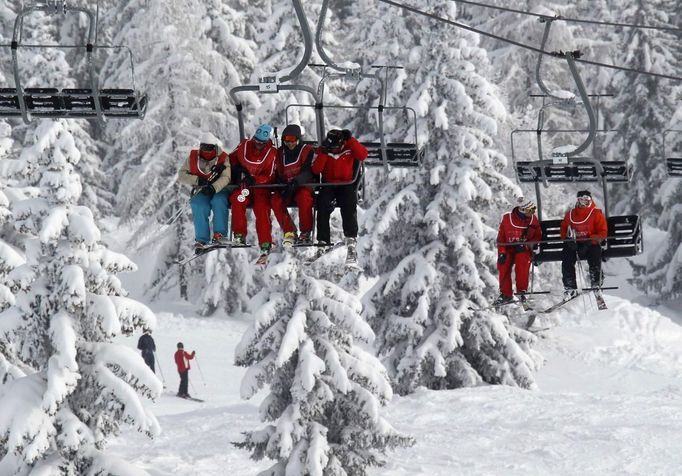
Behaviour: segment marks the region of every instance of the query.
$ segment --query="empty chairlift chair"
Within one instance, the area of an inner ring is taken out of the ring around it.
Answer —
[[[10,49],[12,60],[14,87],[0,88],[0,117],[22,117],[25,123],[29,123],[32,117],[53,118],[98,118],[102,120],[106,117],[121,118],[143,118],[147,108],[147,96],[134,88],[134,67],[130,50],[123,46],[106,46],[94,44],[96,23],[92,11],[83,8],[66,6],[66,2],[51,1],[26,7],[20,12],[15,20],[12,43],[8,45],[0,45]],[[74,46],[85,49],[85,57],[88,69],[88,86],[83,88],[24,88],[19,74],[18,56],[20,50],[32,48],[52,48],[75,47],[71,45],[46,45],[24,44],[22,38],[23,18],[36,10],[54,14],[83,13],[87,15],[89,22],[87,44]],[[128,50],[132,80],[132,88],[118,88],[100,89],[93,59],[93,51],[113,48]]]

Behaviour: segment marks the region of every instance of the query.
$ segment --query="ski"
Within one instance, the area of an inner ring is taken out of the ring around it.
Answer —
[[[567,299],[564,299],[561,301],[544,310],[540,311],[540,313],[544,314],[552,312],[557,309],[570,302],[583,294],[582,292],[578,292],[573,296]]]
[[[188,263],[196,259],[205,255],[210,252],[218,249],[237,248],[246,248],[251,247],[251,244],[246,243],[244,244],[228,244],[230,245],[222,244],[208,245],[200,251],[189,257],[181,260],[176,261],[176,264],[183,265]]]
[[[594,294],[598,309],[601,310],[607,310],[608,308],[605,301],[603,297],[600,292],[595,292]]]
[[[177,396],[180,398],[187,400],[198,402],[205,402],[205,400],[189,396]]]
[[[510,300],[512,301],[505,302],[500,304],[487,306],[488,307],[477,308],[469,307],[468,309],[475,311],[481,311],[500,308],[511,304],[518,304],[522,302],[519,300]]]
[[[536,334],[542,332],[547,331],[551,329],[550,327],[546,327],[542,328],[527,328],[527,331]]]
[[[530,330],[532,325],[533,325],[537,317],[537,313],[536,312],[532,312],[529,316],[527,321],[525,327],[527,330]]]

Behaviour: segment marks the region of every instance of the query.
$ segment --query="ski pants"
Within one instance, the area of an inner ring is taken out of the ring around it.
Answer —
[[[230,197],[230,202],[232,209],[232,231],[236,234],[247,235],[247,223],[246,212],[248,205],[252,203],[255,217],[256,228],[259,244],[268,243],[272,243],[271,228],[271,190],[264,188],[251,188],[250,193],[243,202],[239,202],[237,198],[240,194],[240,189],[235,190]]]
[[[142,351],[142,356],[147,366],[154,372],[155,372],[155,359],[153,351]]]
[[[532,256],[532,252],[528,250],[520,251],[513,250],[513,247],[510,246],[506,253],[506,258],[504,262],[497,265],[499,276],[499,281],[500,293],[507,297],[513,297],[512,280],[512,267],[515,267],[516,287],[516,292],[526,292],[528,287],[529,277],[529,271],[531,264]]]
[[[221,191],[211,196],[200,193],[196,193],[190,200],[191,209],[195,232],[195,240],[207,243],[211,240],[211,236],[209,218],[212,211],[213,214],[213,232],[227,235],[228,213],[229,215],[228,202],[228,191]]]
[[[577,287],[575,265],[578,258],[582,260],[587,259],[591,283],[591,287],[601,287],[603,281],[603,277],[601,267],[601,260],[602,250],[600,245],[587,242],[580,243],[570,242],[565,242],[562,254],[562,280],[565,288],[576,289]]]
[[[291,232],[296,232],[296,228],[287,209],[288,205],[293,202],[297,205],[299,214],[300,231],[306,233],[311,233],[313,226],[313,190],[308,187],[299,187],[293,195],[285,198],[281,193],[277,192],[273,193],[271,200],[272,209],[279,224],[284,233]]]
[[[348,185],[322,187],[318,195],[317,210],[317,237],[318,241],[331,242],[330,237],[330,217],[333,210],[332,202],[336,198],[336,203],[340,207],[344,236],[348,238],[353,238],[357,237],[358,230],[357,213],[357,192],[354,184]]]
[[[185,370],[181,372],[179,372],[180,380],[179,388],[178,393],[181,396],[188,395],[188,374],[189,370]]]

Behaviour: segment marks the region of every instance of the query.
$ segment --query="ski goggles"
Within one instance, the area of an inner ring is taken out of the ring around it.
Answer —
[[[298,137],[294,135],[286,135],[282,137],[283,142],[288,143],[293,143],[298,142]]]
[[[592,197],[589,195],[581,195],[577,197],[577,201],[579,205],[585,207],[590,205],[592,201]]]
[[[201,143],[199,149],[200,151],[205,152],[215,152],[216,150],[216,145],[214,144],[205,143]]]
[[[528,207],[524,207],[520,208],[520,211],[526,215],[533,215],[536,211],[536,206],[534,205],[532,205]]]

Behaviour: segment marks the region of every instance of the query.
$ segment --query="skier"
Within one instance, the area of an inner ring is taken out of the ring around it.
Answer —
[[[180,169],[178,175],[179,182],[192,186],[190,203],[195,231],[195,253],[200,253],[212,244],[227,244],[228,204],[229,193],[226,189],[231,179],[231,172],[227,154],[220,149],[214,137],[207,135],[202,140],[198,149],[191,150],[187,161]],[[213,212],[213,234],[211,240],[209,216]]]
[[[230,161],[236,180],[241,186],[230,195],[230,202],[232,209],[232,228],[234,235],[234,244],[245,245],[247,230],[246,208],[252,202],[261,254],[258,263],[264,265],[272,248],[271,223],[271,190],[267,188],[252,188],[253,185],[262,185],[271,184],[275,181],[276,175],[275,170],[277,150],[270,139],[273,128],[268,124],[262,124],[257,129],[252,138],[242,140],[238,146],[229,154]]]
[[[532,259],[534,244],[527,244],[523,242],[536,242],[542,240],[542,233],[539,221],[535,213],[536,205],[531,201],[519,196],[516,206],[508,213],[504,214],[500,224],[497,238],[498,248],[498,254],[497,267],[499,275],[500,296],[492,304],[497,305],[503,305],[513,301],[512,278],[512,267],[515,267],[517,293],[523,293],[527,291],[529,276],[529,271]],[[525,296],[521,295],[519,299],[525,302]]]
[[[143,330],[143,335],[139,338],[137,346],[138,350],[140,350],[143,358],[145,362],[150,368],[155,373],[155,357],[154,353],[156,350],[155,342],[151,335],[152,331],[148,327]]]
[[[314,181],[311,166],[314,154],[313,146],[301,143],[301,127],[295,124],[288,124],[282,134],[283,145],[279,148],[276,167],[278,177],[281,182],[287,185],[281,192],[273,194],[271,200],[274,213],[284,233],[283,246],[292,246],[296,237],[296,228],[287,209],[287,205],[294,201],[298,207],[299,212],[300,232],[297,239],[299,243],[306,244],[310,243],[313,224],[313,207],[314,199],[312,187],[304,187],[300,185]]]
[[[182,342],[177,343],[177,350],[174,356],[175,361],[180,378],[179,390],[177,396],[184,398],[191,398],[188,392],[188,373],[191,367],[189,361],[193,359],[196,354],[193,350],[191,354],[184,351],[184,346]]]
[[[576,206],[567,212],[560,226],[560,236],[564,243],[562,258],[562,279],[565,291],[565,299],[577,296],[577,287],[575,266],[577,259],[587,259],[589,267],[589,273],[592,287],[600,288],[603,281],[601,266],[601,244],[608,234],[608,226],[602,211],[596,207],[590,191],[585,190],[577,192]],[[594,293],[599,297],[599,293]]]
[[[320,147],[311,167],[313,174],[322,174],[322,183],[338,183],[349,182],[353,179],[355,167],[359,165],[359,161],[364,161],[368,154],[367,149],[346,129],[342,130],[334,129],[328,132]],[[357,197],[356,184],[322,187],[318,195],[317,210],[317,233],[318,243],[322,245],[330,245],[330,216],[333,210],[332,201],[336,198],[337,205],[340,207],[343,229],[347,247],[347,262],[353,262],[357,261],[356,246],[356,240],[358,228],[357,217]]]

